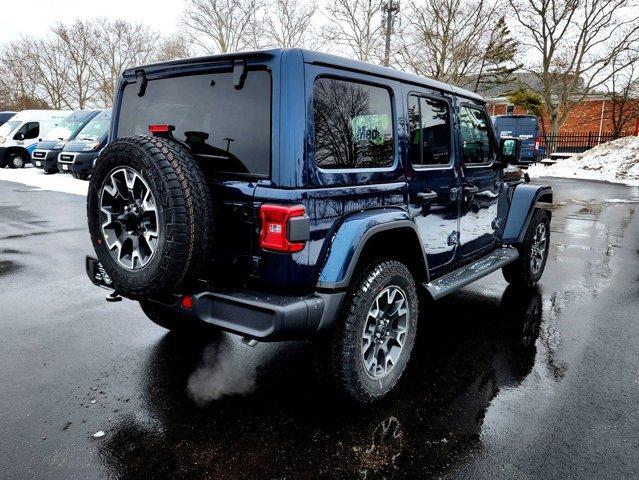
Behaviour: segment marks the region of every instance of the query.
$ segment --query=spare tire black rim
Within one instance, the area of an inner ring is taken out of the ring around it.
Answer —
[[[159,224],[155,198],[148,184],[137,171],[129,167],[118,167],[108,175],[102,185],[100,198],[101,228],[105,243],[113,259],[124,268],[131,270],[136,270],[145,267],[152,259],[157,249],[159,237]]]
[[[406,294],[402,288],[393,285],[386,288],[376,296],[370,307],[364,326],[361,349],[364,367],[368,375],[375,379],[383,377],[389,373],[398,362],[403,350],[404,343],[409,326],[408,321],[410,313]]]

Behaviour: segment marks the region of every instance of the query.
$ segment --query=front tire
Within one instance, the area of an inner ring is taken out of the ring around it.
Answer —
[[[21,153],[16,152],[12,152],[7,158],[6,162],[9,168],[15,169],[20,168],[24,168],[27,160],[25,158]]]
[[[359,277],[351,286],[327,346],[328,356],[326,360],[330,375],[339,391],[352,400],[361,403],[370,403],[387,395],[395,386],[408,363],[415,339],[419,306],[414,279],[406,266],[398,261],[388,260],[373,263],[363,271]]]
[[[508,265],[502,269],[503,275],[506,281],[510,284],[518,286],[533,286],[538,283],[544,271],[549,249],[550,237],[550,218],[548,214],[545,210],[539,209],[535,210],[528,226],[526,232],[523,242],[517,248],[519,252],[519,258],[514,262]]]

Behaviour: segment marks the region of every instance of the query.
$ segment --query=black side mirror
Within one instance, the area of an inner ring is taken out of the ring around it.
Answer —
[[[14,140],[16,140],[21,141],[25,139],[25,137],[24,133],[20,132],[19,132],[14,135]]]
[[[506,138],[501,138],[499,144],[499,162],[505,165],[512,164],[516,164],[520,162],[521,156],[521,151],[522,143],[519,138],[514,138],[508,137]]]

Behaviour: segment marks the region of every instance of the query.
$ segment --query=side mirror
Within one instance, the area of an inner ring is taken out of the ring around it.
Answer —
[[[521,151],[522,143],[519,138],[512,138],[501,138],[499,145],[499,162],[505,165],[512,164],[516,164],[520,162],[521,156]]]
[[[19,132],[14,135],[14,140],[16,140],[21,141],[25,139],[25,137],[24,133],[20,132]]]

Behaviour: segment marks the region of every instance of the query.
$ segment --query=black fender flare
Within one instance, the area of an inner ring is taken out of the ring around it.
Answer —
[[[406,229],[415,235],[415,239],[419,245],[422,258],[415,259],[418,261],[422,261],[428,276],[427,258],[414,221],[409,213],[401,209],[371,209],[355,213],[344,219],[333,234],[329,241],[330,245],[320,269],[316,286],[320,289],[341,289],[348,286],[363,250],[372,237],[383,232],[400,229]]]
[[[513,245],[520,244],[523,240],[527,228],[535,208],[549,208],[553,201],[553,194],[552,187],[547,185],[516,184],[511,193],[509,209],[501,240],[502,244]]]

